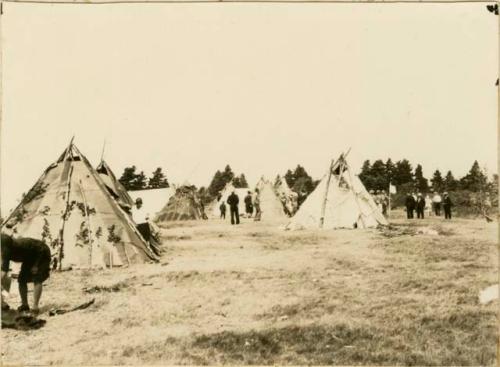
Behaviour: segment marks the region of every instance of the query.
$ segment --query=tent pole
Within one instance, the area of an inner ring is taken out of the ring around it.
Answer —
[[[62,216],[62,221],[60,230],[59,234],[60,238],[59,248],[58,261],[58,270],[62,270],[62,262],[64,247],[64,230],[70,203],[71,182],[73,171],[73,164],[72,162],[68,173],[66,193],[66,205],[65,210]],[[63,162],[67,162],[66,160]]]
[[[101,160],[99,161],[103,162],[104,158],[105,148],[106,144],[106,140],[104,140],[103,145],[102,151],[101,154]]]
[[[331,178],[333,166],[334,164],[334,160],[332,160],[330,165],[329,168],[326,186],[323,201],[321,210],[321,214],[319,226],[321,228],[323,228],[324,224],[324,220],[326,208],[326,205],[328,194]]]
[[[357,194],[354,190],[353,184],[353,179],[349,165],[346,164],[346,166],[349,176],[351,183],[351,188],[353,192],[355,199],[357,205],[360,212],[360,217],[363,228],[366,228],[366,226],[365,222],[363,218],[363,214],[361,208],[361,206],[359,202]]]

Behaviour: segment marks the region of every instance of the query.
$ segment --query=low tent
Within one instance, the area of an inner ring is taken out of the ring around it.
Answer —
[[[211,206],[210,212],[212,216],[216,218],[220,217],[220,207],[222,203],[225,203],[227,207],[227,213],[229,213],[229,207],[227,203],[227,200],[230,194],[234,191],[238,197],[239,201],[238,208],[240,216],[244,216],[246,212],[244,200],[250,190],[249,188],[235,188],[232,183],[228,183],[225,188],[221,191],[219,200],[216,199]]]
[[[272,183],[263,177],[262,177],[256,186],[259,191],[259,195],[261,214],[261,220],[279,220],[287,218],[283,204],[278,195]]]
[[[193,220],[206,219],[203,205],[201,201],[198,197],[194,186],[184,185],[176,189],[175,194],[171,196],[168,202],[158,214],[155,221],[158,223],[166,221],[189,220]]]
[[[53,269],[104,267],[110,267],[157,261],[158,257],[141,235],[129,217],[110,194],[104,182],[86,158],[71,141],[60,157],[44,171],[42,175],[3,224],[2,231],[17,237],[30,237],[44,241],[51,248]]]
[[[332,161],[327,173],[322,179],[314,191],[309,195],[295,215],[285,227],[287,229],[321,228],[331,229],[342,228],[366,228],[389,224],[358,177],[352,172],[343,154],[337,161]]]
[[[276,179],[274,187],[276,192],[282,203],[284,205],[285,211],[289,216],[293,216],[297,210],[298,206],[298,194],[291,190],[287,183],[285,179],[278,175]]]

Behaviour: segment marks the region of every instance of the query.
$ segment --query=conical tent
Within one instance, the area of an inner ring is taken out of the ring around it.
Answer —
[[[284,206],[289,215],[292,216],[294,215],[298,207],[298,194],[291,190],[287,183],[285,179],[278,175],[276,179],[274,187],[277,194]]]
[[[220,194],[221,195],[220,200],[216,200],[212,203],[211,207],[210,212],[213,217],[220,217],[220,206],[223,201],[227,205],[227,200],[230,194],[234,191],[238,197],[239,201],[238,208],[240,216],[245,214],[245,205],[244,200],[250,190],[249,188],[235,188],[232,183],[228,183],[225,187]]]
[[[115,199],[121,207],[127,210],[131,210],[134,205],[134,201],[127,191],[123,186],[116,178],[113,172],[103,159],[96,169],[109,192]]]
[[[265,178],[261,178],[256,187],[259,191],[259,195],[261,212],[261,220],[278,220],[287,218],[284,208],[283,204],[270,181],[266,180]]]
[[[158,222],[182,220],[193,220],[206,219],[203,206],[196,193],[196,189],[192,186],[182,186],[177,188],[175,194],[171,196],[168,202],[162,210],[158,214],[155,221]]]
[[[159,260],[137,230],[128,216],[109,193],[104,183],[89,162],[72,142],[57,161],[48,167],[33,187],[25,196],[3,225],[2,230],[15,236],[37,238],[48,244],[52,253],[53,267],[58,269],[67,268],[112,267]]]
[[[294,216],[287,225],[285,229],[322,228],[330,229],[341,228],[366,228],[389,224],[358,177],[352,173],[343,155],[339,159],[331,164],[327,174],[323,178],[314,191],[310,194]]]

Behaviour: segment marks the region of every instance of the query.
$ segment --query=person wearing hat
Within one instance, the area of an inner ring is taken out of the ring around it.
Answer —
[[[424,219],[425,201],[425,200],[421,193],[418,193],[417,198],[416,206],[417,218],[422,219]]]
[[[445,214],[445,219],[451,219],[452,215],[451,214],[451,208],[453,205],[453,204],[447,192],[446,191],[443,195],[444,197],[443,202],[443,206]]]
[[[413,219],[414,217],[414,213],[416,202],[412,194],[410,193],[408,193],[405,200],[405,204],[407,213],[407,218],[409,219]]]
[[[253,209],[253,205],[251,191],[248,191],[246,196],[244,200],[247,217],[250,218],[252,217],[254,208]]]
[[[260,193],[258,188],[256,188],[253,197],[253,201],[255,212],[254,222],[255,221],[260,221],[262,212],[260,206]]]

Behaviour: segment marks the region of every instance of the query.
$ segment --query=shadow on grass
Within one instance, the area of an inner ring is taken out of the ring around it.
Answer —
[[[380,333],[373,329],[362,327],[353,327],[343,324],[332,326],[319,326],[315,325],[303,326],[292,326],[256,331],[238,332],[226,331],[216,334],[197,336],[192,343],[192,349],[188,352],[198,361],[203,360],[203,351],[211,351],[216,363],[253,365],[258,364],[341,364],[392,363],[396,361],[391,354],[383,352],[386,343]],[[213,363],[214,359],[206,359],[203,364]]]

